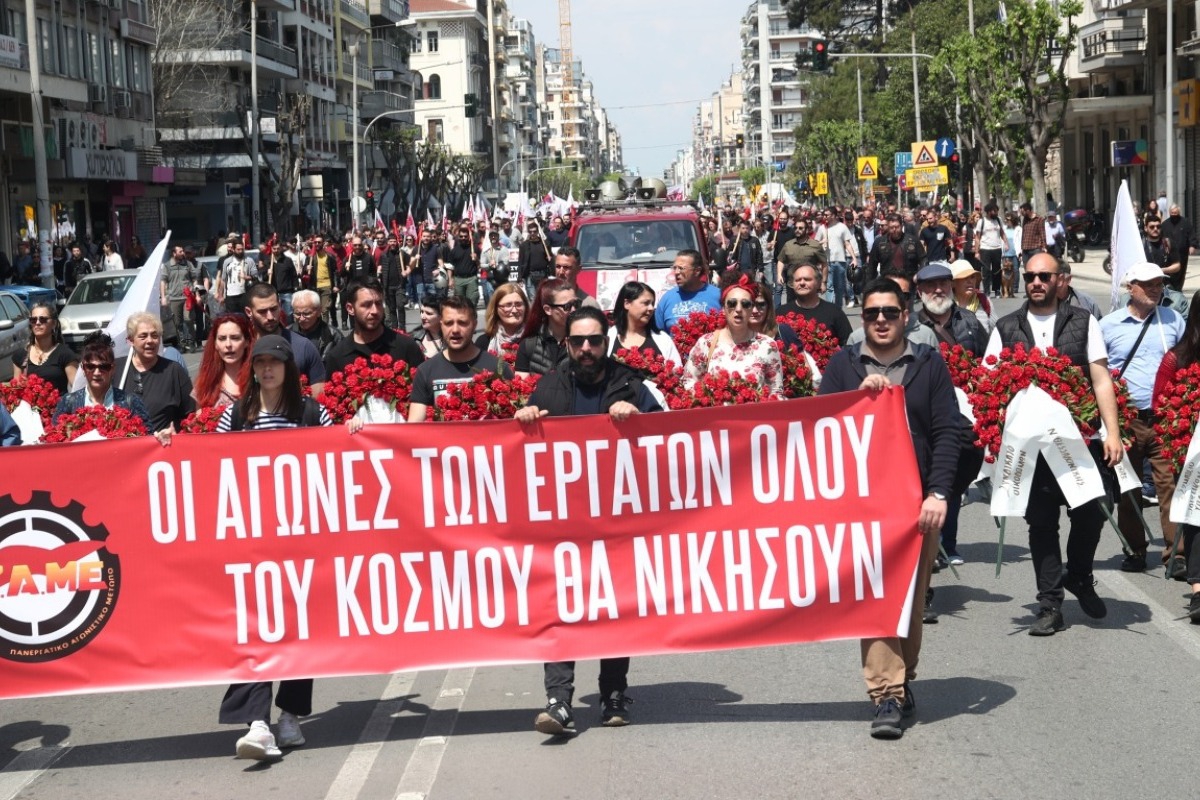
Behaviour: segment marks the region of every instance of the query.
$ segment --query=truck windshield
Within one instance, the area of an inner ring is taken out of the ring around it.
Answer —
[[[633,264],[649,262],[672,263],[679,251],[685,249],[699,249],[694,222],[682,220],[659,220],[648,222],[616,221],[584,225],[578,229],[577,246],[580,250],[584,268],[600,268],[617,264]]]

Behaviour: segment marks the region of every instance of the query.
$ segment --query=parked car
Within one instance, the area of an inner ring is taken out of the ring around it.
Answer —
[[[3,290],[21,298],[27,308],[31,309],[37,304],[41,303],[46,304],[53,308],[57,308],[59,295],[55,289],[48,289],[41,286],[15,284],[5,286]]]
[[[13,374],[13,356],[28,347],[31,336],[28,308],[17,294],[6,290],[0,292],[0,381],[9,381]]]
[[[88,275],[82,278],[71,294],[60,314],[60,320],[64,339],[73,349],[77,349],[88,336],[97,330],[102,330],[107,326],[138,274],[139,270],[113,270]]]

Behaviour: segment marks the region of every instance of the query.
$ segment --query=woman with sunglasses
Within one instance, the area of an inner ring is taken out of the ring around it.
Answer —
[[[682,359],[674,342],[669,335],[656,329],[655,320],[656,294],[649,285],[634,280],[625,284],[618,293],[612,313],[614,324],[608,331],[610,355],[621,349],[637,349],[650,351],[662,356],[668,362],[682,367]]]
[[[17,379],[27,374],[35,375],[49,382],[62,394],[66,394],[74,382],[80,358],[64,343],[59,322],[54,309],[47,304],[37,303],[32,308],[29,317],[32,335],[30,343],[26,350],[13,355],[13,378]]]
[[[764,283],[760,281],[757,285],[759,289],[759,297],[753,301],[749,316],[749,325],[754,332],[767,336],[787,347],[794,345],[803,351],[803,344],[794,330],[790,325],[778,321],[773,301],[773,291]]]
[[[737,282],[729,285],[722,291],[721,299],[726,319],[726,326],[701,337],[692,349],[684,368],[683,385],[689,390],[710,371],[720,370],[745,379],[755,381],[775,395],[783,396],[782,364],[780,354],[771,337],[755,332],[750,326],[750,314],[755,301],[764,299],[760,286],[743,275]]]
[[[524,336],[518,348],[514,371],[523,378],[532,374],[543,375],[555,368],[567,355],[564,345],[567,317],[582,305],[573,287],[561,278],[548,278],[541,281],[535,293],[536,300],[533,304],[526,321]]]
[[[237,401],[250,379],[250,354],[254,336],[250,319],[244,314],[232,314],[226,313],[217,317],[206,340],[192,395],[199,407],[210,407],[228,405]]]
[[[134,394],[125,392],[113,386],[115,360],[113,340],[102,331],[96,331],[85,340],[80,357],[80,367],[83,371],[86,382],[84,388],[62,395],[51,419],[55,423],[62,415],[76,412],[85,407],[100,406],[107,408],[122,407],[141,419],[147,431],[153,431],[150,416],[140,397]]]

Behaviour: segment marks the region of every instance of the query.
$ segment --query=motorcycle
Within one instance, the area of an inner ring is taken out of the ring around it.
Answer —
[[[1083,247],[1084,243],[1089,241],[1088,236],[1088,231],[1092,224],[1092,213],[1084,209],[1075,209],[1064,214],[1064,225],[1066,232],[1066,253],[1074,262],[1079,263],[1084,260],[1084,252]]]

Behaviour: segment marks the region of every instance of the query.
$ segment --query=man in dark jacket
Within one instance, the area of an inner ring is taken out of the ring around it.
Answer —
[[[540,225],[535,221],[530,221],[527,227],[527,239],[519,246],[518,257],[518,278],[525,286],[527,298],[536,303],[536,287],[541,281],[550,276],[553,271],[552,258],[548,244],[542,238]]]
[[[531,425],[546,416],[608,414],[614,421],[622,421],[638,413],[662,410],[635,372],[612,360],[606,355],[608,342],[608,321],[598,308],[584,307],[573,311],[567,319],[567,351],[569,360],[567,368],[553,370],[542,377],[525,407],[518,411],[515,418],[524,425]],[[574,661],[545,663],[544,682],[548,706],[535,718],[535,730],[548,735],[573,735],[575,730],[571,704],[574,690]],[[601,658],[599,685],[603,725],[609,727],[623,726],[629,723],[628,701],[625,695],[630,658]]]
[[[763,254],[760,241],[751,232],[749,221],[740,221],[735,239],[730,248],[727,269],[737,269],[747,276],[750,280],[757,280],[763,269]]]
[[[1179,204],[1172,204],[1169,209],[1169,215],[1161,223],[1162,236],[1170,243],[1171,262],[1164,271],[1167,275],[1167,283],[1177,291],[1182,291],[1187,271],[1189,257],[1199,245],[1190,222],[1181,213]]]
[[[1103,458],[1112,467],[1125,455],[1118,422],[1117,402],[1109,369],[1107,351],[1098,321],[1081,308],[1060,303],[1057,296],[1058,260],[1048,253],[1035,253],[1025,264],[1024,278],[1029,299],[1020,309],[1000,319],[990,337],[985,357],[1019,343],[1030,349],[1053,347],[1067,357],[1089,377],[1107,434],[1102,444]],[[1071,524],[1066,547],[1067,559],[1065,575],[1059,541],[1060,507],[1067,502],[1049,465],[1039,454],[1025,516],[1029,529],[1029,545],[1038,591],[1039,613],[1028,634],[1047,637],[1065,629],[1061,607],[1065,590],[1076,596],[1084,613],[1093,618],[1104,618],[1108,610],[1094,589],[1093,564],[1104,520],[1099,497],[1067,511]]]
[[[822,395],[859,389],[877,392],[892,386],[903,386],[910,430],[924,495],[918,514],[918,528],[923,539],[915,587],[909,605],[922,602],[928,586],[940,530],[945,520],[948,500],[953,486],[962,433],[961,420],[947,367],[934,349],[909,342],[904,335],[907,320],[906,301],[898,284],[888,279],[880,279],[865,286],[861,303],[865,341],[838,351],[828,365],[818,392]],[[922,633],[922,616],[919,608],[909,608],[909,636],[861,640],[863,672],[874,707],[870,734],[876,738],[898,738],[903,735],[902,719],[916,712],[910,683],[916,676]]]
[[[924,256],[924,251],[919,241],[905,231],[904,225],[899,215],[889,214],[886,220],[887,224],[886,235],[876,237],[868,257],[864,278],[868,283],[883,273],[892,270],[900,270],[911,277],[915,275]]]
[[[407,281],[402,271],[398,238],[394,235],[389,235],[386,240],[386,245],[378,254],[379,277],[384,290],[385,304],[387,311],[387,323],[389,327],[403,328],[405,322],[404,315],[399,312],[404,308],[407,291]]]

